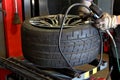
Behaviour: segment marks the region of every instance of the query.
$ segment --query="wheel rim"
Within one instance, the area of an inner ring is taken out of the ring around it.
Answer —
[[[36,27],[40,27],[41,29],[41,27],[44,28],[60,28],[60,26],[62,22],[64,15],[60,14],[56,15],[52,15],[44,16],[36,17],[32,18],[29,20],[30,24]],[[68,28],[76,26],[81,24],[82,23],[82,19],[78,16],[74,15],[68,15],[66,19],[64,24],[64,28]]]

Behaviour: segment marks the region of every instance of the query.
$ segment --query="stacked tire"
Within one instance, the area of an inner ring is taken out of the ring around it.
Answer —
[[[47,28],[43,26],[35,27],[37,26],[31,25],[30,20],[25,20],[23,24],[21,29],[22,41],[22,48],[24,57],[29,61],[35,64],[41,66],[39,67],[54,68],[64,68],[69,67],[66,62],[61,55],[61,54],[58,47],[58,41],[59,33],[60,29],[58,28]],[[60,46],[63,53],[68,60],[71,65],[74,66],[82,65],[88,63],[92,62],[97,56],[100,51],[100,39],[99,34],[97,29],[90,24],[83,24],[79,25],[66,28],[63,28],[61,40],[61,46]]]

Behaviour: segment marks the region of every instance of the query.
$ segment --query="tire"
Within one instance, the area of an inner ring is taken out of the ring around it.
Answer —
[[[69,66],[67,64],[61,55],[58,48],[58,42],[59,30],[61,29],[55,28],[44,28],[43,26],[39,27],[32,26],[29,20],[25,20],[22,26],[21,32],[22,36],[22,48],[24,57],[29,61],[33,63],[42,67],[57,68],[65,68]],[[78,26],[67,27],[69,28],[64,28],[63,31],[61,41],[61,48],[63,53],[68,60],[72,66],[76,66],[81,65],[92,62],[97,56],[100,51],[100,38],[97,29],[92,26],[90,25],[92,24],[82,24]]]

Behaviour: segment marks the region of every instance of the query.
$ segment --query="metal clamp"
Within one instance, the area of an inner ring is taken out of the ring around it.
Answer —
[[[108,63],[105,61],[104,60],[103,64],[99,65],[101,66],[96,67],[91,70],[85,72],[78,77],[80,78],[76,77],[71,80],[85,80],[89,79],[91,75],[95,74],[99,71],[103,70],[103,69],[107,68]]]

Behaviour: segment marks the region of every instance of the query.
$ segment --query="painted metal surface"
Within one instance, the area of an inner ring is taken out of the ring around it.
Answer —
[[[24,19],[28,19],[31,18],[31,2],[30,1],[32,0],[22,0],[23,2],[22,6],[23,4],[23,13]]]
[[[0,80],[6,80],[7,75],[11,74],[11,71],[8,70],[3,68],[0,68]]]
[[[39,0],[39,14],[40,16],[49,15],[48,4],[48,0]]]
[[[114,0],[94,0],[95,3],[99,5],[98,6],[105,12],[109,12],[107,13],[113,14],[113,6]]]
[[[2,57],[6,57],[6,52],[5,43],[4,30],[3,18],[4,14],[3,12],[0,12],[0,56]],[[2,4],[0,2],[0,9],[2,9]]]
[[[108,67],[108,63],[107,62],[104,62],[103,64],[100,64],[100,66],[97,66],[92,69],[81,74],[79,78],[76,77],[71,80],[89,80],[92,74],[93,75],[96,74],[99,71],[103,70],[104,69]],[[96,79],[96,80],[102,80],[102,79]],[[103,80],[104,80],[104,79]]]
[[[2,0],[2,4],[3,8],[6,12],[6,16],[4,16],[4,28],[5,32],[6,44],[7,53],[7,57],[13,57],[22,56],[22,52],[21,41],[21,35],[20,31],[21,27],[21,24],[16,25],[14,24],[13,23],[13,18],[15,11],[15,9],[14,0]],[[22,22],[22,11],[21,0],[17,0],[18,6],[18,13],[21,20]]]
[[[71,1],[65,0],[22,0],[23,2],[22,6],[23,4],[23,14],[24,20],[29,19],[32,17],[37,16],[41,16],[45,15],[54,14],[52,15],[57,14],[64,13],[68,7],[71,3]]]

